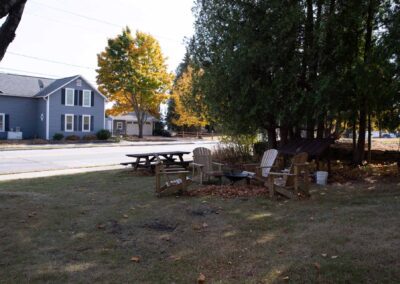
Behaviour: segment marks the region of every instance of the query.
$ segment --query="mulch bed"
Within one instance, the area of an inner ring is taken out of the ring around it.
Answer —
[[[369,178],[372,178],[378,181],[384,181],[390,178],[394,178],[399,177],[399,170],[397,164],[393,163],[381,164],[371,164],[363,166],[359,166],[355,167],[350,165],[340,163],[332,165],[332,172],[329,178],[329,182],[332,183],[360,182],[362,182]]]
[[[197,189],[188,191],[186,195],[193,196],[210,196],[208,195],[216,196],[220,196],[226,198],[247,197],[268,196],[268,189],[262,186],[248,185],[208,185]]]

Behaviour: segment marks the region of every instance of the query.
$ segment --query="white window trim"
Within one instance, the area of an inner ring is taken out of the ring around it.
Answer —
[[[92,96],[91,95],[91,90],[83,90],[82,95],[82,106],[85,107],[91,107],[91,102],[92,104],[91,100]],[[84,101],[85,92],[89,94],[89,105],[86,105],[84,104],[85,100]]]
[[[0,113],[0,117],[2,117],[2,123],[3,121],[2,125],[2,128],[0,128],[0,132],[5,132],[5,113]]]
[[[74,119],[74,115],[72,114],[65,114],[64,129],[65,132],[74,132],[74,123],[75,123]],[[67,117],[70,116],[72,117],[72,130],[68,130],[67,127]]]
[[[116,129],[119,130],[123,130],[123,122],[120,122],[120,121],[116,123]],[[121,125],[121,127],[118,126]]]
[[[91,131],[90,127],[91,129],[91,116],[89,115],[82,115],[82,132],[89,132]],[[85,126],[84,122],[86,116],[87,117],[89,118],[89,129],[87,130],[84,129],[84,124]]]
[[[75,90],[72,88],[66,88],[65,91],[65,106],[74,106],[75,104]],[[70,90],[72,91],[72,104],[68,104],[67,101],[68,103],[67,96],[67,91]]]

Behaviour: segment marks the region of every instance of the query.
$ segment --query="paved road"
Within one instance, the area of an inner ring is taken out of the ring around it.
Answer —
[[[144,146],[103,147],[89,148],[62,149],[40,150],[26,150],[8,151],[0,152],[0,175],[5,175],[9,174],[59,170],[80,168],[97,167],[113,165],[128,161],[132,161],[134,159],[124,156],[129,153],[142,153],[164,151],[191,151],[195,148],[200,146],[212,149],[216,144],[215,142],[191,142],[193,143],[175,145],[177,144],[159,145],[159,143],[148,143]],[[191,155],[187,155],[186,159],[191,159]]]

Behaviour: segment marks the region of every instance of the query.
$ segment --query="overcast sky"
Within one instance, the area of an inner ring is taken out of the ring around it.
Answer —
[[[185,51],[184,38],[193,35],[193,18],[191,10],[193,4],[193,0],[51,0],[28,0],[22,20],[18,28],[16,37],[9,47],[4,58],[0,63],[0,72],[4,72],[34,75],[57,78],[80,74],[94,83],[96,75],[97,60],[96,55],[105,48],[108,38],[114,37],[121,31],[124,26],[129,26],[132,31],[138,30],[149,33],[159,40],[164,56],[168,57],[167,62],[170,70],[174,71],[183,57]],[[45,60],[59,62],[64,64],[59,64],[43,61]],[[43,60],[36,60],[32,56]]]

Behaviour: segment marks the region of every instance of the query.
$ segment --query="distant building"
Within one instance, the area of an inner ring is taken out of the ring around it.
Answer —
[[[53,79],[12,74],[0,73],[0,139],[19,139],[40,138],[48,140],[52,138],[55,133],[61,133],[65,136],[76,135],[81,137],[90,134],[94,134],[105,127],[105,107],[106,97],[102,94],[85,79],[79,75],[58,79]]]
[[[107,127],[114,135],[118,135],[139,136],[139,128],[137,118],[135,112],[131,112],[123,115],[115,116],[110,116],[107,123],[108,127]],[[153,135],[153,132],[155,124],[158,120],[154,117],[150,115],[147,115],[147,119],[143,126],[143,136],[149,136]]]

